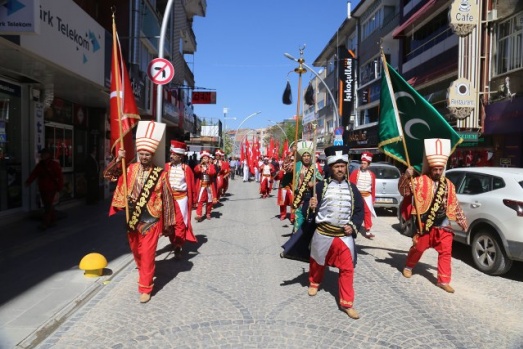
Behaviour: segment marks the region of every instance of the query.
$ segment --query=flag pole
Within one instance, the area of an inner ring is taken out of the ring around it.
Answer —
[[[400,138],[401,138],[407,163],[407,167],[411,167],[410,160],[406,143],[401,122],[399,116],[396,100],[389,73],[387,61],[382,48],[380,54],[387,84],[389,90],[389,94],[391,97],[391,101],[393,106],[394,114]],[[422,228],[419,210],[418,211],[416,199],[414,198],[413,203],[416,210],[416,215],[418,226],[419,231],[421,232]],[[414,197],[414,187],[413,178],[411,175],[410,180],[410,184],[411,190],[413,197]]]
[[[295,135],[294,144],[296,147],[296,151],[294,151],[294,158],[293,173],[292,188],[293,196],[296,189],[296,175],[297,153],[297,148],[299,125],[300,108],[301,98],[301,92],[302,74],[308,71],[303,65],[305,61],[303,57],[303,52],[305,47],[300,47],[299,52],[300,50],[300,56],[296,61],[300,64],[294,70],[298,75],[298,90],[296,108],[296,112]],[[291,213],[294,213],[295,209],[292,209]]]
[[[123,136],[122,118],[121,95],[121,81],[120,62],[122,58],[120,50],[118,49],[119,43],[116,31],[115,19],[114,10],[112,16],[113,42],[113,61],[112,63],[116,71],[112,72],[114,76],[111,78],[115,79],[116,89],[116,93],[118,117],[120,148],[125,150]],[[123,185],[125,200],[125,204],[126,222],[130,221],[129,220],[128,189],[127,180],[126,161],[124,156],[121,160],[122,166]]]

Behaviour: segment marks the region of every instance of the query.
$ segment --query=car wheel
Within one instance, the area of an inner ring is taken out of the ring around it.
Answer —
[[[414,229],[415,231],[414,224],[414,220],[412,216],[411,219],[407,220],[404,219],[400,213],[399,217],[400,221],[400,233],[408,237],[412,237],[414,234]]]
[[[501,275],[507,273],[511,267],[513,262],[506,256],[505,252],[493,233],[487,229],[482,229],[476,234],[474,236],[472,243],[472,256],[474,263],[479,270],[490,275]]]

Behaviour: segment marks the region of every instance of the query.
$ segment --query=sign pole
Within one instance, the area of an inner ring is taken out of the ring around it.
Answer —
[[[158,58],[164,58],[164,53],[165,37],[167,26],[169,20],[172,7],[174,0],[168,0],[165,9],[160,32],[159,47]],[[156,103],[156,118],[157,122],[162,123],[162,113],[163,91],[163,85],[158,84],[157,88]]]

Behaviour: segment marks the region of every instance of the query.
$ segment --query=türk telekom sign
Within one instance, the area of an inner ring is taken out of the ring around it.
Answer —
[[[0,35],[11,35],[34,34],[40,34],[40,21],[39,17],[40,11],[40,0],[8,0],[7,3],[4,1],[0,1],[0,3],[4,3],[0,8]]]

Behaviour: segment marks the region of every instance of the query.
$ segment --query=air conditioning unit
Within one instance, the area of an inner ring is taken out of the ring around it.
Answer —
[[[487,21],[490,22],[494,21],[498,19],[498,10],[496,9],[490,10],[487,16]]]
[[[487,21],[496,21],[498,17],[497,14],[497,9],[492,9],[489,13],[488,11]]]

